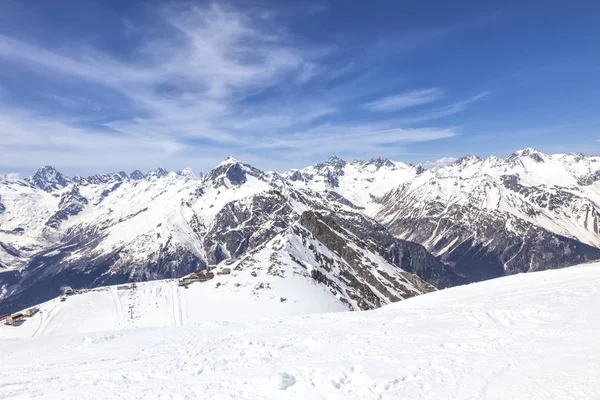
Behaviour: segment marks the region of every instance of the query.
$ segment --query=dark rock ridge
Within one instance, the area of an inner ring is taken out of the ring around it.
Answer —
[[[142,172],[138,170],[134,170],[129,176],[130,179],[135,180],[140,180],[145,179],[146,176]]]
[[[146,174],[146,178],[158,178],[166,176],[168,173],[168,171],[163,168],[159,167],[159,168],[149,171],[147,175]]]
[[[71,216],[79,214],[84,208],[88,204],[88,200],[80,194],[78,187],[75,184],[69,191],[62,194],[59,204],[57,212],[49,218],[45,225],[57,229],[63,221],[67,220]]]
[[[33,176],[28,179],[31,184],[36,187],[48,192],[66,187],[71,181],[66,177],[51,166],[44,166],[37,170]]]
[[[390,232],[402,238],[419,243],[428,243],[427,248],[434,254],[440,254],[440,258],[467,281],[471,282],[499,277],[509,274],[564,267],[591,260],[600,259],[600,249],[551,232],[505,212],[494,210],[485,213],[477,212],[472,208],[455,204],[448,207],[442,203],[430,202],[416,214],[412,208],[406,206],[407,200],[397,198],[384,200],[390,207],[384,209],[386,214],[393,213],[398,216],[386,226]],[[551,208],[557,198],[542,196],[538,200]],[[506,178],[505,184],[518,190],[519,186],[513,178]],[[598,213],[594,210],[594,222],[597,227]],[[535,213],[536,209],[531,208],[531,212]]]
[[[323,244],[331,251],[340,256],[344,263],[336,267],[340,270],[337,274],[346,285],[353,289],[349,296],[352,300],[360,299],[357,303],[360,309],[365,310],[379,307],[383,305],[382,300],[397,301],[401,299],[390,293],[389,287],[392,287],[401,292],[404,298],[408,298],[423,292],[434,291],[434,287],[415,276],[411,280],[411,275],[398,268],[395,278],[380,270],[373,270],[372,266],[363,255],[363,251],[368,249],[385,257],[389,255],[382,249],[372,248],[366,243],[341,226],[332,214],[325,214],[312,211],[307,211],[300,216],[299,224],[311,233],[313,237]],[[334,264],[332,260],[322,257],[323,262],[322,267],[325,271],[313,271],[312,275],[315,280],[326,283],[329,287],[341,292],[328,276]],[[400,283],[409,282],[419,289],[419,293],[408,290]],[[406,248],[408,259],[415,248]],[[431,256],[431,262],[435,263],[436,259]],[[404,260],[408,266],[411,260]],[[383,300],[381,297],[377,292],[383,294]],[[349,242],[355,245],[349,247]],[[372,288],[376,289],[376,293]]]

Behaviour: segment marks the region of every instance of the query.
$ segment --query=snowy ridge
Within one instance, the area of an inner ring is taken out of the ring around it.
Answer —
[[[599,391],[600,347],[597,340],[592,340],[600,327],[600,319],[596,310],[600,297],[600,264],[517,275],[449,289],[420,296],[376,310],[356,313],[334,313],[255,320],[219,321],[203,319],[201,315],[217,305],[208,303],[191,308],[186,300],[187,311],[181,320],[163,321],[165,325],[184,325],[158,329],[141,329],[65,335],[76,321],[88,321],[87,317],[69,298],[54,320],[42,325],[42,337],[0,340],[0,351],[8,362],[0,363],[0,398],[42,396],[67,399],[95,398],[116,399],[177,398],[191,399],[203,396],[214,398],[296,399],[345,398],[377,399],[384,398],[436,399],[479,398],[573,399],[594,398]],[[112,318],[116,311],[109,293],[99,292],[92,302],[105,302],[106,314],[96,316]],[[18,328],[0,325],[0,337],[6,338],[27,327],[31,319]],[[154,290],[147,283],[148,304],[161,297],[172,298],[170,293]],[[177,295],[194,296],[192,286]],[[117,295],[126,307],[128,294]]]
[[[379,221],[400,238],[421,243],[470,281],[496,277],[509,273],[565,266],[600,258],[600,157],[577,154],[546,155],[532,148],[518,151],[504,159],[492,156],[484,159],[470,155],[457,160],[451,164],[427,169],[422,166],[409,166],[401,163],[369,161],[323,163],[286,175],[295,186],[319,192],[338,193],[363,209],[364,213]]]

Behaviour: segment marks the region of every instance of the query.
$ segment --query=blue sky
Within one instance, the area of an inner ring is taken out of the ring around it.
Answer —
[[[600,7],[593,2],[572,2],[550,7],[547,2],[497,2],[497,7],[483,2],[314,1],[142,2],[72,0],[38,1],[3,0],[0,23],[0,171],[27,174],[40,165],[51,164],[68,173],[88,173],[163,167],[174,170],[188,166],[204,172],[229,155],[264,169],[282,170],[309,165],[334,153],[346,159],[380,157],[415,163],[470,154],[505,156],[518,148],[535,147],[547,152],[600,153],[598,105],[600,101]]]

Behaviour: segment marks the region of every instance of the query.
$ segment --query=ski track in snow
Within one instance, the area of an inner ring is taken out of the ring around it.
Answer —
[[[51,324],[53,320],[60,311],[62,307],[63,303],[59,301],[55,302],[54,306],[46,310],[39,313],[40,323],[38,327],[32,336],[41,336],[44,332],[46,328]]]
[[[600,328],[600,263],[571,268],[518,275],[441,291],[406,300],[374,311],[334,313],[243,321],[205,321],[184,326],[133,329],[42,337],[0,340],[0,399],[242,399],[536,399],[595,399],[600,397],[600,342],[597,333]],[[173,314],[185,325],[179,293],[171,291]],[[0,338],[8,331],[20,328],[0,326]],[[58,310],[46,314],[46,325]]]
[[[124,320],[121,302],[119,298],[119,295],[116,287],[111,287],[110,289],[110,293],[113,301],[116,313],[117,322],[117,326],[122,327],[124,326]]]
[[[173,322],[174,326],[182,326],[182,311],[179,296],[178,290],[178,286],[174,285],[170,285],[172,298],[173,312]]]

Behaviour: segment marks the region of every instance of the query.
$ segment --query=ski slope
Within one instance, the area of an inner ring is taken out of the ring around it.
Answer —
[[[279,317],[349,310],[344,304],[330,294],[327,288],[300,276],[275,277],[260,273],[256,278],[251,276],[251,271],[236,271],[234,275],[217,276],[209,281],[192,283],[187,289],[178,286],[178,280],[163,280],[139,283],[135,289],[118,290],[118,286],[96,288],[82,294],[70,296],[63,302],[56,298],[40,305],[40,312],[16,327],[0,325],[0,338],[18,338],[36,336],[49,336],[137,328],[179,326],[217,320],[244,320],[271,317]]]
[[[600,395],[600,341],[597,334],[600,329],[600,264],[589,264],[565,269],[517,275],[422,295],[374,311],[335,313],[269,319],[228,321],[180,321],[184,326],[114,330],[102,332],[0,340],[0,399],[190,399],[203,398],[226,399],[520,399],[595,399]],[[113,291],[100,294],[110,309]],[[101,317],[112,318],[112,308]],[[191,303],[185,301],[189,319]],[[170,292],[163,297],[177,300]],[[68,307],[69,301],[55,307]]]

